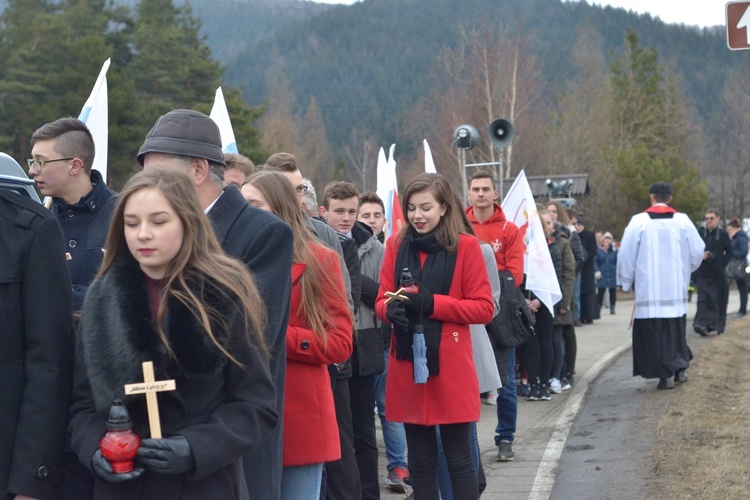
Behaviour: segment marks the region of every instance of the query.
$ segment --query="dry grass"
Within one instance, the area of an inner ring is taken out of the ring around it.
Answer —
[[[668,406],[659,423],[657,443],[651,455],[653,463],[649,483],[654,498],[675,499],[727,499],[748,498],[750,494],[750,393],[750,317],[728,322],[727,334],[709,339],[710,343],[702,349],[691,365],[688,384],[671,392]]]

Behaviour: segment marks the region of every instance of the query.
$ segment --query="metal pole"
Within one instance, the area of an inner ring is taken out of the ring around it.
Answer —
[[[500,195],[499,198],[500,198],[499,202],[501,205],[504,198],[504,176],[503,167],[502,163],[503,159],[502,151],[499,151],[499,158],[498,162],[499,168]]]
[[[464,207],[468,206],[468,201],[467,197],[468,189],[466,174],[466,169],[465,164],[466,160],[465,158],[466,150],[461,148],[461,162],[462,182],[463,192],[462,196]]]

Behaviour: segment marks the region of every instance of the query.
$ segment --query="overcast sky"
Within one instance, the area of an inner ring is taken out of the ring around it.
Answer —
[[[653,16],[657,16],[667,23],[683,23],[688,25],[709,26],[725,24],[725,0],[587,0],[589,4],[609,5],[616,7],[620,7],[640,13],[649,13]],[[319,2],[328,3],[350,4],[360,0],[314,0]]]

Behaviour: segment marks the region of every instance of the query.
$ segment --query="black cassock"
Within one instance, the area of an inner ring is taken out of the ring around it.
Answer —
[[[634,319],[633,326],[633,375],[645,378],[668,378],[673,376],[676,371],[687,369],[693,356],[687,344],[685,335],[686,321],[686,315],[678,318],[660,318]]]

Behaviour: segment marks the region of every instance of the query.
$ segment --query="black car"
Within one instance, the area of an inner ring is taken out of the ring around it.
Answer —
[[[0,152],[0,189],[7,189],[15,191],[19,194],[27,197],[37,202],[41,203],[40,199],[34,187],[34,181],[29,179],[22,167],[11,157],[4,153]]]

